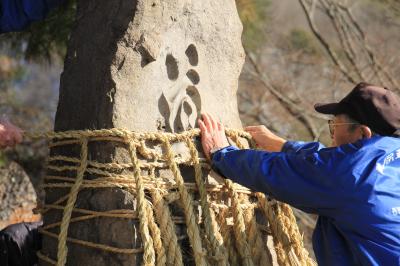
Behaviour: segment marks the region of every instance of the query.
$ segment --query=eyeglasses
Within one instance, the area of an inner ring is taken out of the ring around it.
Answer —
[[[332,137],[334,133],[335,127],[335,126],[342,125],[358,125],[359,123],[346,122],[344,123],[334,123],[334,120],[328,120],[329,131],[331,136]]]

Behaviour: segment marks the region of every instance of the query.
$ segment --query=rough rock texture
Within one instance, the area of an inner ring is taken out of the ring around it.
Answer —
[[[242,26],[238,16],[234,0],[203,1],[173,0],[78,0],[77,22],[71,36],[61,82],[59,104],[56,117],[55,130],[90,129],[119,127],[137,131],[160,131],[179,132],[196,126],[196,121],[201,111],[206,111],[215,115],[229,127],[240,128],[236,94],[238,79],[244,60],[244,53],[241,42]],[[126,220],[109,218],[102,218],[70,225],[69,236],[84,240],[126,248],[141,247],[140,237],[137,233],[137,224]],[[80,192],[75,206],[93,210],[106,210],[135,208],[135,200],[127,193],[119,189],[101,189]],[[70,244],[67,265],[139,265],[141,255],[119,255]],[[91,159],[102,162],[117,161],[126,161],[126,154],[109,145],[92,145],[89,152]],[[42,252],[55,260],[57,252],[57,239],[45,237]],[[47,190],[46,203],[51,203],[66,193],[66,189]],[[45,224],[60,221],[62,212],[51,211],[45,215]],[[75,150],[52,149],[52,154],[77,154]]]
[[[36,193],[29,178],[21,166],[14,162],[10,162],[12,163],[0,168],[0,230],[9,225],[10,224],[22,222],[36,221],[40,220],[40,216],[32,214],[32,209],[36,208]]]
[[[79,3],[77,24],[72,35],[61,81],[60,100],[57,115],[56,130],[91,128],[120,127],[142,131],[154,131],[164,127],[168,130],[177,131],[194,126],[194,119],[200,110],[205,110],[216,115],[229,127],[241,127],[237,109],[236,93],[239,74],[244,60],[244,54],[240,39],[242,28],[233,0],[213,1],[190,1],[180,0],[162,1],[158,0],[124,1],[86,0]]]

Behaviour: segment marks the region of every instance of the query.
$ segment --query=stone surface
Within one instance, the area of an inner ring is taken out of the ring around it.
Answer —
[[[244,53],[241,42],[242,26],[238,16],[234,0],[211,1],[163,0],[79,0],[76,24],[71,35],[60,86],[60,96],[54,130],[93,129],[118,127],[138,131],[159,131],[178,132],[196,127],[196,121],[202,110],[213,114],[229,127],[240,128],[236,94],[238,79],[244,60]],[[122,219],[102,218],[69,225],[69,236],[84,240],[126,248],[141,246],[136,223]],[[128,193],[120,189],[101,189],[97,190],[85,190],[79,193],[76,207],[94,210],[130,209],[135,208],[135,199]],[[140,265],[141,255],[119,255],[70,244],[67,265]],[[90,145],[90,158],[101,162],[127,161],[126,154],[111,145]],[[54,259],[57,253],[57,240],[44,236],[43,253]],[[47,190],[46,203],[51,203],[66,193],[66,189]],[[62,212],[51,211],[44,217],[45,225],[60,220]],[[52,154],[78,155],[79,151],[64,148],[52,150]]]
[[[207,111],[217,116],[229,127],[237,128],[241,126],[238,114],[236,96],[238,78],[244,59],[241,37],[242,26],[238,17],[234,0],[217,1],[194,1],[180,0],[162,1],[158,0],[122,1],[89,0],[79,3],[77,24],[71,38],[61,82],[60,100],[57,114],[56,129],[60,130],[89,128],[122,127],[139,131],[153,131],[157,130],[180,131],[195,126],[195,119],[201,110]]]
[[[32,184],[29,178],[21,166],[14,162],[12,162],[0,168],[0,230],[11,224],[22,222],[39,221],[41,216],[35,215],[31,212],[36,206],[36,193]]]

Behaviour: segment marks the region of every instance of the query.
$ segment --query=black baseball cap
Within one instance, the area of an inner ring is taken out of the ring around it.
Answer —
[[[336,115],[345,114],[349,116],[361,124],[368,126],[373,131],[380,135],[389,136],[394,134],[399,135],[400,127],[400,98],[394,93],[388,89],[363,82],[356,85],[351,92],[340,101],[336,103],[328,103],[324,104],[320,103],[315,104],[314,108],[319,113]]]

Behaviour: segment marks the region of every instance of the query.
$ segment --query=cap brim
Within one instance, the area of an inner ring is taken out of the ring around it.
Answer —
[[[324,114],[329,114],[336,115],[342,113],[343,113],[343,109],[341,105],[338,103],[318,103],[314,105],[314,109],[318,112]]]

